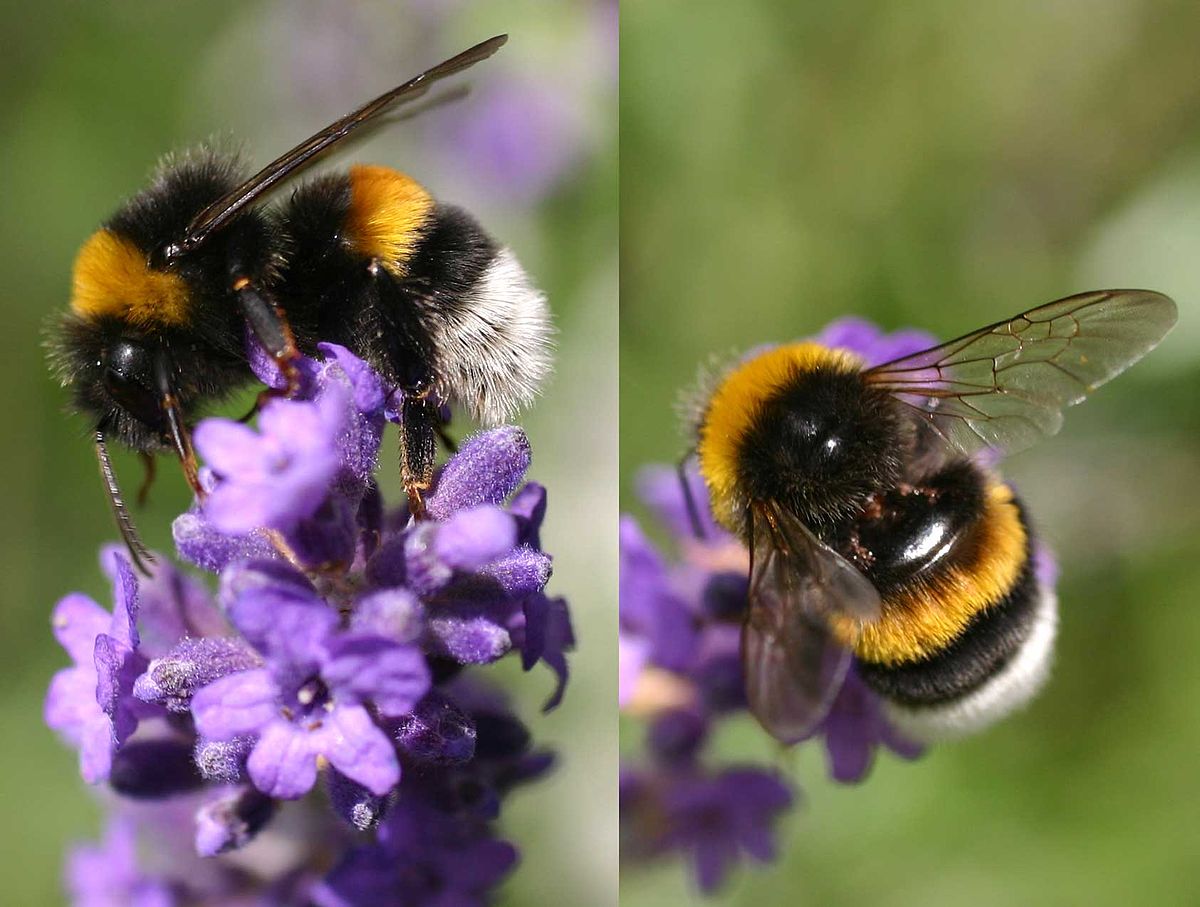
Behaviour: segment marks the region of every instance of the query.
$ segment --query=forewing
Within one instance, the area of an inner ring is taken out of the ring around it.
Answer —
[[[435,82],[455,74],[493,55],[507,40],[507,35],[497,35],[419,74],[336,121],[275,160],[230,193],[214,202],[198,214],[189,225],[185,236],[179,245],[182,251],[194,249],[239,212],[281,182],[295,175],[317,157],[343,141],[362,126],[376,120],[380,115],[422,97]]]
[[[777,505],[755,503],[751,515],[751,567],[748,614],[742,632],[743,671],[750,710],[768,732],[779,741],[790,744],[808,737],[827,713],[840,688],[851,661],[851,653],[835,639],[830,630],[831,621],[844,617],[860,623],[878,619],[881,605],[877,590],[856,568],[820,540],[795,517]]]
[[[1081,294],[1053,302],[925,351],[865,371],[864,379],[910,406],[951,445],[968,454],[989,448],[999,452],[1017,451],[1060,430],[1063,408],[1077,403],[1153,349],[1177,321],[1175,302],[1162,294],[1141,290],[1108,290]]]

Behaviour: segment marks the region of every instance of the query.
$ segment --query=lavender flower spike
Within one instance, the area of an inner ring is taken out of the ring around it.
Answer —
[[[112,615],[84,596],[69,595],[55,608],[55,632],[75,663],[56,676],[46,700],[46,720],[81,751],[81,771],[90,782],[108,781],[121,816],[102,849],[82,850],[72,863],[71,886],[79,904],[187,905],[266,904],[482,904],[518,861],[516,848],[498,837],[495,824],[509,789],[545,774],[554,757],[531,749],[529,732],[475,670],[468,685],[460,670],[518,652],[526,670],[543,661],[557,677],[549,705],[563,698],[573,637],[567,602],[547,594],[552,562],[539,543],[547,491],[523,480],[532,460],[528,440],[518,427],[500,428],[468,438],[440,472],[428,497],[429,520],[411,521],[406,507],[388,512],[373,475],[388,404],[399,393],[347,349],[322,343],[323,361],[304,360],[300,395],[266,405],[255,429],[223,420],[203,421],[195,434],[208,498],[175,521],[179,555],[216,576],[218,610],[207,587],[160,559],[153,578],[140,581],[122,554],[104,555],[115,589]],[[233,852],[261,840],[272,860],[248,874]],[[154,841],[155,874],[140,866],[134,836]],[[325,791],[302,808],[279,803],[307,796],[323,774]],[[269,381],[271,365],[251,347],[251,360]]]

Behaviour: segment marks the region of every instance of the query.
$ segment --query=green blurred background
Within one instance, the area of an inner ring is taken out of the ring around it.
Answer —
[[[63,413],[64,396],[47,375],[40,346],[42,320],[66,305],[74,251],[122,198],[140,188],[159,155],[221,133],[241,139],[249,161],[266,162],[338,115],[444,57],[501,30],[513,36],[502,53],[470,74],[471,97],[378,133],[332,163],[360,160],[392,164],[410,172],[441,198],[467,206],[515,250],[549,295],[560,328],[558,373],[525,421],[536,454],[532,475],[551,489],[544,544],[557,558],[551,588],[570,597],[580,644],[565,705],[549,717],[537,713],[552,684],[547,671],[502,670],[538,740],[561,751],[561,767],[550,780],[513,795],[501,824],[524,851],[524,862],[506,888],[502,903],[609,904],[616,898],[616,716],[610,705],[615,687],[616,431],[617,257],[616,17],[613,2],[338,2],[81,3],[52,0],[37,5],[1,3],[5,33],[0,69],[0,266],[7,347],[2,397],[7,441],[0,448],[5,513],[0,548],[0,656],[8,671],[0,695],[0,726],[4,729],[0,866],[5,904],[40,905],[60,902],[59,863],[68,841],[95,836],[99,812],[77,773],[75,756],[41,724],[41,704],[48,678],[67,661],[49,633],[48,614],[61,594],[82,588],[107,604],[111,599],[96,562],[97,547],[114,536],[83,425]],[[168,550],[170,520],[187,505],[183,481],[165,462],[151,504],[137,519],[152,547]],[[116,464],[128,487],[137,487],[138,462],[123,455]],[[385,493],[394,496],[398,484],[385,468]],[[387,438],[383,460],[393,463],[394,439]]]
[[[623,506],[641,515],[631,485],[640,465],[677,459],[684,447],[671,407],[707,357],[813,333],[834,317],[854,312],[892,329],[913,324],[949,337],[1073,292],[1102,287],[1150,287],[1176,297],[1181,323],[1159,350],[1069,416],[1063,434],[1005,465],[1061,559],[1061,634],[1055,677],[1031,709],[975,739],[939,747],[913,765],[885,755],[862,787],[833,786],[812,746],[784,760],[748,721],[726,728],[718,752],[782,765],[804,790],[805,804],[782,826],[779,864],[738,873],[715,905],[1167,905],[1200,903],[1200,658],[1200,165],[1200,8],[1193,2],[1123,0],[995,3],[628,2],[622,7],[621,196],[621,461]],[[621,902],[641,906],[698,901],[679,864],[622,872]],[[632,758],[640,747],[640,726],[622,724],[622,752]]]

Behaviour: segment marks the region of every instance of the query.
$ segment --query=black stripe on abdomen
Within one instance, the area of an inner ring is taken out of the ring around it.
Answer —
[[[1033,538],[1022,507],[1020,517],[1027,536],[1024,566],[1015,585],[1003,599],[975,615],[959,637],[945,649],[927,659],[894,666],[858,661],[857,668],[862,680],[881,695],[902,705],[925,706],[946,703],[967,695],[979,688],[1008,664],[1028,638],[1035,618],[1038,590],[1032,559]]]

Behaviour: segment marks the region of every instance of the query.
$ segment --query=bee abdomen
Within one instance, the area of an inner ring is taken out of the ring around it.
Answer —
[[[1057,625],[1057,601],[1053,591],[1038,582],[1032,556],[1033,544],[1023,511],[1019,516],[1025,532],[1022,563],[1015,583],[1004,594],[977,611],[953,641],[918,659],[892,665],[859,658],[858,670],[865,682],[886,699],[889,716],[902,732],[921,740],[945,739],[967,734],[985,727],[1026,704],[1038,691],[1048,677]]]
[[[492,425],[512,416],[531,402],[551,367],[552,330],[545,296],[537,289],[510,249],[497,244],[468,213],[455,207],[438,204],[426,232],[416,247],[401,287],[411,294],[438,353],[434,380],[441,395],[464,406],[474,419]]]
[[[495,424],[530,403],[550,366],[551,327],[544,295],[536,289],[510,250],[501,246],[465,211],[436,202],[410,178],[388,168],[359,166],[346,175],[315,180],[295,194],[286,214],[294,256],[288,273],[287,312],[309,337],[343,342],[402,387],[429,383],[441,399],[463,405],[474,419]]]

